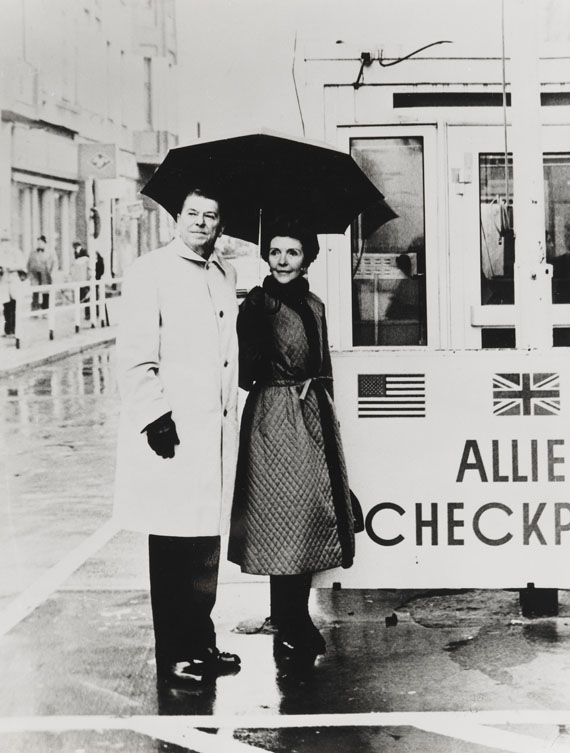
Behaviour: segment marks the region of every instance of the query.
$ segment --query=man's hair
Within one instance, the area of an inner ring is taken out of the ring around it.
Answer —
[[[184,195],[179,208],[178,213],[181,212],[186,201],[189,196],[194,195],[200,196],[217,202],[220,219],[225,218],[225,204],[221,192],[213,187],[204,185],[202,186],[197,186],[188,190]]]
[[[304,257],[304,266],[307,267],[316,259],[319,251],[319,246],[317,236],[309,226],[302,221],[295,218],[287,218],[276,218],[262,225],[260,252],[263,259],[267,262],[272,239],[278,236],[295,238],[301,243]]]

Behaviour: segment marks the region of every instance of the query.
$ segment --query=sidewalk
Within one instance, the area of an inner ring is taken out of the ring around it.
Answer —
[[[66,332],[50,341],[45,332],[41,338],[39,332],[27,342],[22,342],[20,349],[16,348],[14,337],[0,336],[0,377],[23,370],[31,366],[48,362],[106,343],[115,342],[117,326],[84,328],[77,334]]]

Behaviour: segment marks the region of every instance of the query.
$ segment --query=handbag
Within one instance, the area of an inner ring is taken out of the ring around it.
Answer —
[[[357,497],[352,490],[349,489],[350,499],[352,509],[354,524],[354,532],[357,533],[361,532],[365,530],[364,518],[362,508],[360,503]]]

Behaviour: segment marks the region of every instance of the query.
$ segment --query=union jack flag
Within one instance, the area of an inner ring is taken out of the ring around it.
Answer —
[[[507,374],[493,374],[493,415],[508,416],[535,415],[555,415],[560,413],[560,378],[558,373],[511,373]]]

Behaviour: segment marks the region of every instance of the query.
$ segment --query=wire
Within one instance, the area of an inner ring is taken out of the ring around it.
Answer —
[[[507,127],[507,105],[506,82],[506,68],[505,37],[505,15],[504,0],[501,0],[501,25],[502,47],[502,96],[503,118],[504,142],[504,155],[505,163],[504,167],[505,173],[505,187],[506,203],[508,206],[510,195],[509,173],[508,162],[508,150]]]
[[[295,93],[300,117],[302,126],[303,136],[305,136],[305,127],[301,105],[298,90],[295,73],[296,60],[297,40],[297,30],[295,30],[292,67],[291,71],[293,80]]]
[[[365,246],[365,240],[363,237],[361,240],[361,248],[356,260],[356,264],[352,273],[352,279],[355,278],[361,264],[364,252]]]
[[[439,40],[441,41],[434,42],[417,49],[405,56],[399,58],[391,62],[387,63],[383,62],[383,51],[381,51],[380,56],[378,60],[379,64],[383,67],[389,67],[397,64],[408,59],[413,56],[433,46],[446,43],[452,43],[452,40]]]

